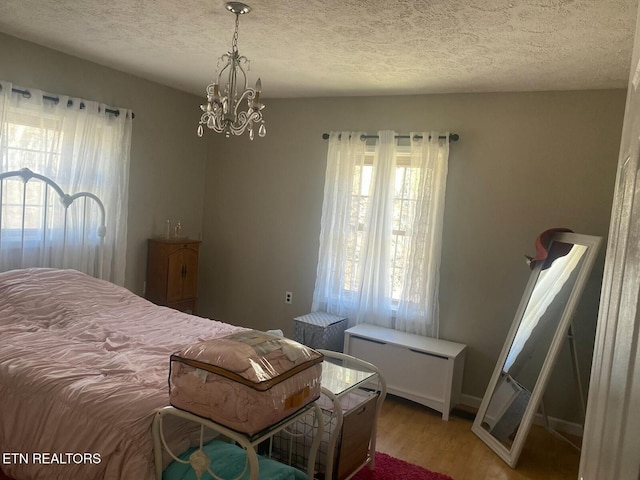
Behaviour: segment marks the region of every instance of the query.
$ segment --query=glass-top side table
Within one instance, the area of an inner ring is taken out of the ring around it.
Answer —
[[[337,352],[321,351],[325,356],[325,360],[322,365],[322,387],[337,396],[339,396],[353,389],[361,386],[367,382],[375,379],[378,374],[371,369],[364,370],[362,365],[358,370],[350,359],[344,359],[328,356]]]
[[[383,376],[377,367],[367,362],[346,354],[327,350],[317,350],[323,354],[321,389],[322,394],[316,403],[322,411],[323,432],[316,429],[310,428],[313,417],[306,417],[272,438],[269,448],[276,458],[282,458],[285,462],[299,467],[310,466],[309,452],[310,444],[318,440],[318,436],[322,436],[317,454],[317,478],[324,480],[349,480],[362,468],[366,466],[373,470],[375,458],[376,432],[377,421],[386,393],[386,384]]]
[[[339,462],[337,468],[341,471],[339,477],[349,479],[367,464],[370,469],[374,469],[377,426],[377,420],[386,395],[386,382],[380,371],[375,365],[347,354],[326,350],[319,350],[324,356],[322,379],[322,392],[333,404],[329,409],[319,401],[321,408],[336,418],[335,427],[331,432],[328,443],[325,476],[325,480],[333,480],[334,466],[334,460]],[[344,459],[338,459],[336,449],[342,430],[344,418],[352,408],[347,402],[346,406],[341,399],[356,389],[366,389],[375,391],[377,396],[366,457],[362,462],[349,465],[346,473],[340,463]]]

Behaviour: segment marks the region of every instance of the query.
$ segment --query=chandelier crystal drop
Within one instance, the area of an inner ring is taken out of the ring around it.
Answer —
[[[233,135],[241,135],[248,129],[250,139],[254,140],[254,129],[257,125],[259,137],[263,137],[267,134],[261,110],[266,106],[259,101],[262,87],[260,77],[256,82],[254,88],[247,88],[247,77],[246,73],[249,69],[249,60],[244,56],[240,56],[237,47],[239,19],[240,15],[249,13],[252,9],[247,5],[240,2],[229,2],[225,4],[227,10],[236,15],[235,28],[231,51],[221,56],[218,61],[216,80],[206,87],[206,103],[200,106],[202,113],[197,132],[199,137],[203,136],[204,126],[218,133],[224,133],[226,137]],[[226,84],[222,84],[226,78]]]

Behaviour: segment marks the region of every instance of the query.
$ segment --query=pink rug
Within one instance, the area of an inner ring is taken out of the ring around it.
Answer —
[[[454,480],[449,476],[444,474],[432,472],[424,468],[393,457],[384,453],[376,452],[375,461],[375,469],[372,471],[366,466],[359,471],[353,478],[353,480],[401,480],[405,479],[418,480]]]

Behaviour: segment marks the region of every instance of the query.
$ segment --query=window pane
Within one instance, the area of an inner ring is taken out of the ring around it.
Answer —
[[[360,191],[360,195],[369,195],[370,193],[371,182],[373,171],[373,165],[364,165],[362,168],[362,179]]]
[[[403,280],[405,265],[405,235],[393,235],[392,239],[391,248],[392,263],[391,270],[392,300],[399,301],[401,297],[403,284]]]
[[[430,172],[423,172],[428,175],[425,179],[420,169],[411,167],[408,152],[400,150],[397,159],[397,165],[393,185],[393,231],[390,248],[390,278],[392,301],[397,304],[402,295],[404,275],[406,267],[406,249],[409,244],[411,232],[410,221],[413,217],[418,195],[418,190],[425,181],[429,184],[430,178]],[[361,268],[360,255],[364,225],[373,174],[373,155],[372,151],[367,154],[365,165],[355,168],[352,195],[351,217],[354,224],[357,214],[357,227],[355,257],[349,259],[344,289],[353,290],[359,287],[359,277]]]

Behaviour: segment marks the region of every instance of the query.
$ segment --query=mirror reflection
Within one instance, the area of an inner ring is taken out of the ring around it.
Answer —
[[[559,242],[553,242],[550,246],[548,256],[539,272],[537,279],[503,366],[498,383],[492,396],[481,424],[483,428],[504,445],[508,447],[512,444],[549,350],[570,295],[573,290],[587,251],[588,246]]]
[[[601,241],[600,237],[570,233],[565,229],[554,229],[543,232],[536,240],[536,248],[541,247],[535,258],[535,264],[502,351],[471,430],[514,469],[517,462],[562,345],[567,342],[574,353],[572,366],[577,379],[579,370],[573,342],[568,336],[571,321],[596,258]],[[545,426],[555,434],[561,436],[550,427],[546,415]],[[577,387],[583,397],[579,381]]]

